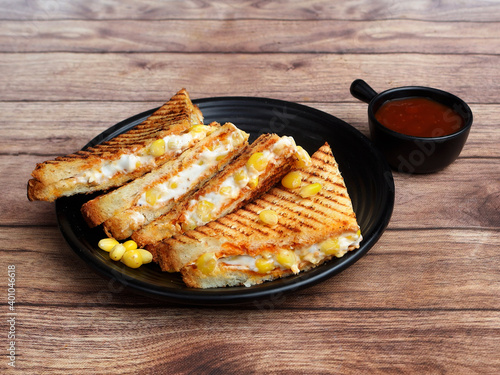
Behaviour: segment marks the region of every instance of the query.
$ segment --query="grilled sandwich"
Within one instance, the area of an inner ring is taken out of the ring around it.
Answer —
[[[192,103],[186,90],[182,89],[166,103],[143,122],[130,130],[106,142],[75,153],[37,164],[28,183],[27,195],[29,200],[53,201],[60,197],[105,190],[119,186],[148,172],[190,147],[199,140],[199,134],[186,132],[192,126],[203,123],[203,116],[199,109]]]
[[[230,123],[226,123],[222,126],[213,122],[210,126],[198,125],[192,131],[202,132],[207,135],[192,147],[184,152],[178,157],[166,163],[149,173],[119,188],[91,200],[84,204],[81,210],[84,217],[91,227],[104,223],[104,229],[108,236],[118,239],[128,238],[132,233],[156,218],[170,211],[183,198],[199,188],[227,164],[241,153],[248,145],[248,134],[240,130]]]
[[[299,150],[292,137],[280,137],[275,134],[264,134],[255,140],[250,147],[222,171],[199,190],[176,205],[175,209],[168,212],[132,234],[132,238],[141,246],[152,244],[207,223],[232,212],[271,188],[278,181],[294,166],[298,159]]]
[[[164,271],[181,271],[184,282],[190,287],[207,288],[242,285],[249,286],[299,273],[315,267],[335,257],[341,257],[348,251],[358,248],[362,237],[345,184],[329,146],[325,144],[311,158],[312,164],[299,170],[301,181],[288,188],[279,183],[265,194],[237,211],[206,225],[148,247]],[[278,220],[272,220],[263,213],[275,213]],[[318,186],[322,187],[315,195]]]

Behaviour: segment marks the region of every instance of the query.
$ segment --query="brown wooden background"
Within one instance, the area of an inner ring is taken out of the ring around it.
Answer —
[[[47,374],[262,374],[333,374],[415,373],[460,374],[500,374],[500,2],[484,0],[352,1],[128,1],[0,0],[0,170],[2,186],[0,205],[2,324],[0,373]],[[77,150],[104,129],[132,115],[159,105],[184,86],[194,98],[227,95],[261,96],[298,102],[332,113],[367,134],[366,105],[349,96],[349,84],[356,78],[364,78],[377,91],[404,85],[428,85],[452,92],[469,102],[475,116],[473,130],[459,159],[442,173],[413,177],[395,173],[396,201],[392,221],[380,241],[361,261],[337,276],[314,287],[285,296],[265,305],[227,308],[196,308],[170,305],[133,294],[116,292],[116,286],[94,274],[68,247],[58,229],[53,204],[27,201],[24,188],[35,163]],[[8,367],[7,265],[16,265],[16,370]]]

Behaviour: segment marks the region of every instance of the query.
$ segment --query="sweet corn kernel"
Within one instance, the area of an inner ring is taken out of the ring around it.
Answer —
[[[219,191],[220,194],[226,196],[230,196],[232,192],[232,187],[230,186],[223,186],[225,187],[221,187]]]
[[[157,139],[159,140],[155,140],[150,146],[149,152],[151,156],[158,157],[164,154],[165,152],[165,141],[162,139]]]
[[[300,172],[298,171],[291,171],[293,172],[289,172],[285,177],[284,176],[281,182],[284,187],[290,189],[294,189],[300,187],[302,180],[302,176]]]
[[[293,267],[293,266],[296,262],[297,261],[295,253],[293,251],[285,249],[281,249],[278,253],[276,257],[277,262],[284,267],[289,269]]]
[[[215,269],[217,265],[217,260],[214,253],[205,253],[198,258],[195,263],[197,268],[204,274],[208,275],[212,273]]]
[[[110,251],[109,256],[111,259],[117,261],[121,259],[123,255],[126,251],[126,249],[124,245],[118,243],[118,244],[114,246],[112,250]]]
[[[171,189],[176,189],[178,187],[178,183],[176,182],[171,182],[169,186]]]
[[[203,223],[207,223],[211,222],[214,218],[214,217],[211,213],[208,213],[200,215],[200,218]]]
[[[136,161],[135,168],[137,169],[141,167],[142,163],[140,161]]]
[[[136,242],[132,240],[129,240],[125,242],[124,241],[123,245],[126,249],[127,251],[130,250],[134,250],[138,247]]]
[[[248,181],[248,185],[251,189],[255,189],[258,185],[259,181],[259,176],[258,178],[257,176],[253,178]]]
[[[234,178],[235,182],[239,185],[242,186],[246,185],[248,182],[249,177],[244,169],[241,169],[236,172],[235,171]]]
[[[336,254],[338,252],[339,248],[339,244],[338,239],[334,238],[333,238],[323,241],[320,245],[320,250],[324,253],[328,255]]]
[[[143,263],[141,252],[136,249],[132,250],[129,250],[124,253],[121,259],[122,262],[128,267],[132,268],[136,268],[140,267]]]
[[[142,264],[147,264],[151,262],[153,258],[152,253],[147,250],[143,249],[138,249],[136,250],[140,252],[142,259]]]
[[[278,222],[278,215],[275,211],[271,210],[264,210],[259,213],[259,218],[264,224],[272,226],[276,225]]]
[[[212,212],[215,206],[214,203],[204,200],[198,203],[196,208],[196,212],[197,214],[203,222],[208,222],[212,220],[213,219],[212,214]]]
[[[154,206],[157,201],[160,197],[161,196],[160,192],[156,190],[154,188],[146,191],[145,195],[146,201],[149,205]]]
[[[116,239],[112,238],[103,238],[105,239],[101,239],[98,243],[98,247],[103,250],[107,252],[110,252],[113,248],[113,247],[119,243]]]
[[[197,213],[203,213],[212,211],[215,206],[212,202],[204,200],[202,201],[200,201],[197,205]]]
[[[296,156],[299,160],[295,163],[298,168],[302,168],[311,165],[312,162],[310,157],[306,150],[301,147],[302,146],[297,146]]]
[[[267,273],[275,268],[273,259],[259,258],[255,260],[255,265],[259,273]]]
[[[199,133],[206,132],[208,129],[208,127],[204,125],[195,125],[191,127],[190,126],[189,132],[195,133]]]
[[[322,188],[322,185],[319,183],[314,183],[305,186],[301,188],[299,193],[302,198],[307,198],[315,195],[319,193],[319,192]]]
[[[268,162],[269,162],[262,152],[257,152],[253,154],[252,154],[250,158],[248,160],[246,164],[247,168],[253,168],[258,171],[260,172],[264,170],[267,166]]]

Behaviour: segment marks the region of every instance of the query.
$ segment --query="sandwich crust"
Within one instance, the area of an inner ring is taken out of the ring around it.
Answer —
[[[103,179],[101,170],[111,163],[118,163],[124,154],[138,156],[146,154],[149,147],[154,141],[169,135],[181,133],[193,125],[203,123],[203,117],[201,111],[192,103],[186,90],[182,89],[147,119],[130,130],[104,143],[64,156],[37,164],[32,173],[33,178],[28,181],[27,194],[29,200],[53,201],[59,197],[105,190],[119,186],[148,172],[157,166],[161,165],[174,155],[168,153],[133,168],[120,170],[112,176]]]

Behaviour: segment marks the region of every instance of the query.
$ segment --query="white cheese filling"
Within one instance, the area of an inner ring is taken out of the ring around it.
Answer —
[[[103,162],[99,168],[86,171],[76,176],[76,182],[81,183],[100,184],[110,179],[118,174],[125,173],[130,173],[134,171],[139,167],[150,166],[154,164],[155,157],[147,153],[147,148],[144,155],[124,154],[117,160]],[[181,134],[174,134],[163,137],[165,144],[165,149],[173,152],[173,156],[178,155],[192,144],[194,140],[205,137],[209,130],[207,125],[207,129],[203,129],[202,131],[192,132],[189,131]]]
[[[153,187],[158,196],[153,204],[148,203],[147,196],[148,192],[143,192],[137,203],[138,206],[150,205],[148,206],[162,205],[166,203],[179,198],[191,190],[207,172],[207,171],[216,166],[220,161],[223,158],[235,148],[231,142],[221,142],[212,150],[205,148],[199,155],[196,161],[186,168],[168,180]]]
[[[314,264],[318,264],[329,255],[333,255],[338,258],[346,254],[350,249],[357,248],[362,239],[361,233],[349,232],[339,236],[334,239],[336,246],[325,251],[322,250],[321,243],[314,244],[296,249],[288,249],[295,254],[295,263],[281,264],[276,253],[267,253],[265,259],[272,259],[274,268],[272,269],[290,269],[295,273],[300,272],[301,263],[305,262]],[[264,257],[261,254],[254,257],[247,255],[237,255],[217,259],[217,262],[233,269],[243,270],[247,270],[260,273],[268,273],[266,272],[261,272],[257,266],[256,261]]]
[[[223,181],[220,185],[218,191],[211,192],[199,197],[195,200],[191,200],[189,206],[184,215],[186,224],[187,222],[189,227],[195,227],[207,224],[210,220],[210,215],[202,217],[197,210],[197,204],[204,201],[213,206],[213,212],[219,213],[224,205],[228,202],[232,201],[240,195],[242,189],[252,181],[258,181],[258,179],[266,170],[259,171],[254,168],[249,167],[245,165]],[[296,145],[293,137],[283,136],[275,143],[271,149],[262,151],[263,158],[266,159],[268,164],[274,164],[277,157],[283,153],[287,149],[291,149],[296,150]],[[240,176],[239,180],[235,176]]]

